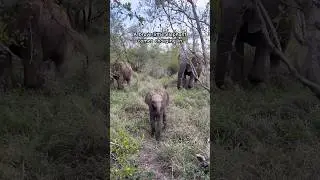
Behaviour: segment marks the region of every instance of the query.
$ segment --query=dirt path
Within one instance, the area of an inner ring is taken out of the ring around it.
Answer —
[[[147,171],[152,172],[155,174],[155,178],[152,179],[161,180],[167,180],[171,179],[169,175],[166,173],[164,171],[161,166],[161,163],[157,160],[157,156],[156,151],[157,153],[156,146],[157,146],[155,140],[149,138],[152,138],[150,137],[146,137],[145,141],[144,141],[142,149],[140,153],[139,160],[139,167]]]

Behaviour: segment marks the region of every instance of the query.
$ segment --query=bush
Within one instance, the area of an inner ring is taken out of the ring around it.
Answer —
[[[133,176],[138,170],[134,163],[130,162],[132,155],[138,153],[140,148],[140,144],[136,139],[131,136],[123,129],[118,128],[120,129],[111,129],[111,140],[112,138],[111,147],[111,154],[110,156],[112,164],[111,165],[111,179],[124,178],[129,178]]]

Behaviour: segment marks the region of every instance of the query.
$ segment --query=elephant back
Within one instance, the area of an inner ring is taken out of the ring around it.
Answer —
[[[116,61],[118,62],[114,62],[111,66],[111,70],[113,74],[113,75],[115,78],[119,78],[121,76],[130,76],[132,75],[132,71],[133,71],[129,63],[121,61]]]

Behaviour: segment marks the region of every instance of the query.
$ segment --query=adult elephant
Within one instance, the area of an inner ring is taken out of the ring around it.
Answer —
[[[117,61],[111,64],[111,68],[112,78],[116,80],[118,85],[118,89],[122,89],[124,88],[124,84],[126,81],[127,85],[130,85],[131,80],[133,72],[131,65],[127,62],[121,61]]]
[[[180,89],[182,84],[183,87],[188,88],[193,88],[194,84],[197,80],[197,78],[199,78],[202,71],[202,67],[203,65],[199,55],[194,52],[190,52],[186,46],[185,42],[184,44],[182,44],[180,48],[178,57],[179,61],[179,68],[178,75],[177,88]],[[189,76],[188,82],[187,80],[187,76]],[[190,59],[192,64],[191,66],[190,61]],[[192,68],[194,67],[195,69]]]
[[[215,71],[215,83],[220,89],[224,85],[225,75],[229,69],[228,64],[230,52],[232,52],[231,57],[231,62],[232,66],[231,73],[231,79],[236,83],[241,82],[244,78],[244,43],[248,43],[250,45],[256,47],[253,65],[248,76],[248,80],[252,83],[256,84],[266,81],[268,77],[269,70],[276,68],[280,65],[280,59],[272,50],[265,39],[261,26],[261,23],[253,0],[220,0],[215,9],[217,13],[216,15],[218,27],[218,34],[216,60]],[[261,0],[261,1],[272,20],[280,37],[280,44],[282,49],[285,49],[289,41],[290,34],[292,30],[291,7],[290,8],[291,0],[279,1],[281,0]]]
[[[11,38],[16,42],[10,44],[9,47],[11,51],[22,59],[24,68],[24,83],[26,87],[33,88],[37,88],[43,86],[44,80],[40,72],[40,68],[43,62],[49,60],[53,61],[55,63],[57,71],[61,71],[62,66],[67,59],[69,59],[69,55],[72,45],[77,49],[82,51],[88,57],[88,50],[84,42],[83,37],[72,28],[66,12],[57,4],[53,1],[33,0],[24,0],[18,2],[14,8],[16,14],[14,19],[8,22],[8,31]]]

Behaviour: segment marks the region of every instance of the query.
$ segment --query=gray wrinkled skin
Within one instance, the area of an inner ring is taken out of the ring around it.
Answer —
[[[180,47],[179,54],[179,68],[178,75],[177,88],[180,89],[182,83],[182,86],[188,88],[192,88],[194,87],[194,83],[197,81],[196,76],[198,76],[199,77],[202,71],[202,65],[201,60],[197,57],[187,48],[185,43]],[[189,61],[188,58],[191,58],[191,61],[192,63],[195,68],[195,71],[191,66]],[[189,81],[187,81],[187,76],[189,76]]]
[[[169,104],[169,96],[168,92],[164,89],[163,88],[159,88],[148,92],[145,97],[145,102],[148,106],[149,108],[149,112],[150,120],[149,118],[151,129],[151,135],[153,136],[155,135],[156,140],[159,141],[160,139],[161,134],[161,130],[166,128],[167,114],[166,115],[167,107]],[[162,122],[163,123],[163,127],[161,129],[161,127]]]
[[[280,63],[279,57],[273,53],[271,49],[268,45],[261,30],[261,26],[256,9],[251,0],[221,0],[220,8],[222,8],[221,12],[221,16],[218,22],[220,22],[218,35],[216,59],[217,61],[215,67],[215,84],[220,88],[224,85],[225,75],[229,69],[228,65],[229,55],[231,54],[231,64],[233,69],[231,71],[231,77],[234,82],[241,82],[244,78],[243,65],[244,67],[244,43],[247,43],[252,46],[256,47],[253,65],[247,78],[253,83],[260,83],[267,80],[270,68],[274,69],[278,67]],[[290,21],[285,21],[280,18],[279,22],[279,17],[285,16],[291,13],[289,6],[282,4],[280,0],[268,1],[270,0],[263,0],[261,1],[268,12],[270,17],[273,21],[275,27],[278,27],[277,31],[281,32],[280,37],[280,42],[282,49],[286,49],[289,40],[291,29]],[[279,8],[281,8],[288,14],[280,14]],[[287,4],[291,2],[291,0],[286,0]],[[236,51],[232,51],[234,47]]]
[[[318,0],[301,0],[302,3],[304,8],[304,13],[306,20],[306,35],[305,33],[306,40],[306,44],[308,48],[308,52],[305,59],[304,70],[302,75],[303,75],[308,79],[313,82],[320,84],[320,1]]]
[[[113,74],[113,78],[117,81],[118,87],[118,89],[122,89],[124,88],[124,84],[126,81],[127,85],[130,85],[131,80],[133,72],[133,71],[130,64],[126,62],[120,61],[118,61],[111,64],[111,71]]]
[[[12,86],[12,55],[9,49],[4,47],[1,43],[0,50],[0,89],[2,90],[6,90]]]

